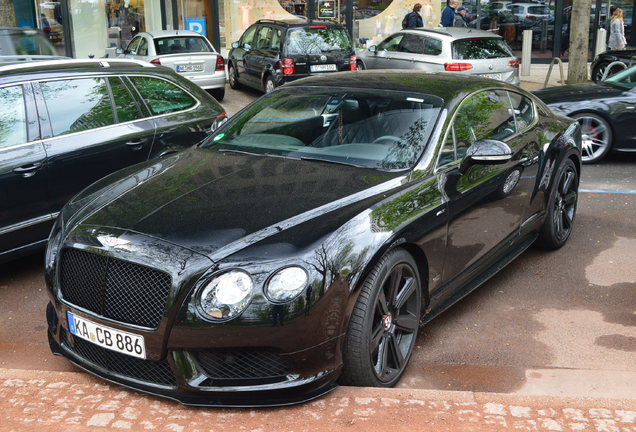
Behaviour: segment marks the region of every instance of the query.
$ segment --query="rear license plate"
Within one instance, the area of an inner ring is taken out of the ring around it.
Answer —
[[[501,80],[503,78],[503,74],[501,73],[491,73],[489,74],[482,74],[481,76],[483,77],[497,80]]]
[[[145,345],[143,336],[122,331],[95,323],[91,321],[67,311],[67,318],[69,330],[73,335],[110,350],[136,357],[146,359]]]
[[[197,64],[199,65],[177,65],[176,67],[176,71],[179,72],[192,72],[203,71],[203,65]]]
[[[310,71],[313,72],[319,72],[336,71],[337,69],[336,65],[334,64],[324,64],[320,65],[311,65],[310,67]]]

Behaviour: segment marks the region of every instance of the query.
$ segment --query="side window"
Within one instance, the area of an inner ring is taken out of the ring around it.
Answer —
[[[106,84],[102,78],[84,78],[80,79],[41,82],[40,86],[45,100],[54,136],[62,135],[112,125],[114,121],[113,108]]]
[[[128,45],[126,50],[131,54],[136,55],[137,51],[141,38],[142,37],[136,37]]]
[[[281,30],[279,29],[273,29],[271,45],[270,49],[274,51],[278,51],[280,50],[281,38]]]
[[[401,52],[417,54],[424,54],[424,47],[422,41],[418,36],[410,34],[405,34],[400,44],[400,50]]]
[[[512,108],[516,126],[516,132],[524,132],[535,120],[535,113],[532,101],[528,98],[520,94],[513,92],[509,92],[510,100],[511,98]]]
[[[272,33],[272,27],[263,26],[259,28],[255,41],[255,48],[262,50],[269,50],[271,45]]]
[[[240,46],[246,49],[252,49],[253,47],[253,41],[254,37],[257,27],[256,25],[253,26],[247,29],[241,38],[239,45]]]
[[[142,118],[138,105],[131,95],[126,87],[119,78],[112,77],[109,78],[109,82],[115,105],[117,120],[120,123],[131,121]]]
[[[419,37],[422,41],[423,50],[423,54],[430,55],[434,55],[436,56],[441,54],[442,50],[442,44],[441,40],[429,37]]]
[[[184,110],[193,107],[197,102],[193,97],[178,87],[166,81],[160,79],[148,77],[130,77],[131,80],[145,101],[153,115],[159,115]]]
[[[388,38],[378,45],[377,51],[387,50],[385,51],[399,51],[399,46],[405,34],[397,34]]]
[[[137,55],[142,56],[147,56],[148,54],[148,43],[147,39],[143,38],[141,38],[139,45],[137,49]]]
[[[0,88],[0,99],[2,102],[0,105],[0,149],[22,144],[27,143],[27,127],[26,112],[22,85]]]

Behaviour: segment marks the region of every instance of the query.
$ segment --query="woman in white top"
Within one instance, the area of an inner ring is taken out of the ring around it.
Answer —
[[[610,26],[610,35],[608,43],[608,47],[612,50],[619,50],[624,49],[626,44],[626,40],[624,35],[623,14],[622,9],[618,8],[614,11],[612,18]]]

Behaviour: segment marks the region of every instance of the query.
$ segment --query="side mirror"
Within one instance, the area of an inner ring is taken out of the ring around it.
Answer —
[[[125,53],[124,49],[120,48],[117,48],[115,51],[116,54],[119,55],[123,55]]]
[[[496,140],[485,139],[476,141],[467,149],[466,154],[460,163],[459,170],[460,174],[466,173],[471,166],[477,164],[489,165],[494,164],[502,164],[511,160],[512,156],[512,151],[508,145],[503,142]]]
[[[372,45],[367,49],[371,52],[375,52],[377,51],[377,47],[376,45]]]
[[[239,47],[239,43],[237,42],[232,42],[231,46],[232,46],[233,49],[235,49]]]

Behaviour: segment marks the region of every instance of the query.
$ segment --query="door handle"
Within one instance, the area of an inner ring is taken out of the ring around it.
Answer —
[[[144,138],[142,139],[127,141],[126,144],[131,150],[136,151],[141,150],[144,144],[146,143],[147,139]]]
[[[32,176],[35,175],[36,171],[42,166],[42,162],[37,162],[32,164],[20,167],[13,169],[13,173],[21,174],[23,178],[27,178]]]

